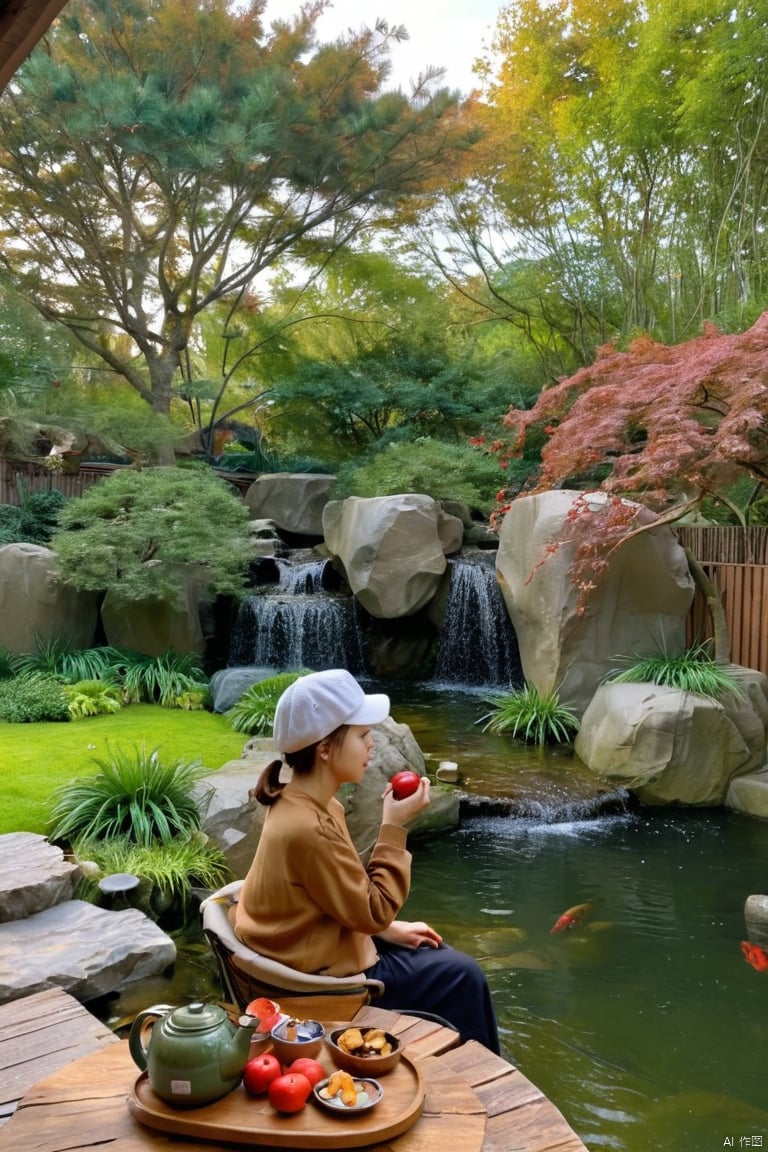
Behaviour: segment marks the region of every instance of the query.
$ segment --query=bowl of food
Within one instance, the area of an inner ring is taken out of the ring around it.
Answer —
[[[300,1057],[314,1058],[321,1050],[325,1034],[325,1027],[321,1022],[314,1020],[304,1020],[293,1017],[283,1019],[271,1029],[270,1036],[273,1050],[281,1064],[288,1065]]]
[[[313,1089],[313,1098],[320,1107],[337,1115],[355,1115],[372,1109],[383,1098],[383,1089],[376,1079],[366,1077],[356,1078],[344,1070],[337,1070],[329,1077],[317,1083]]]
[[[391,1071],[399,1062],[402,1052],[400,1042],[395,1036],[381,1029],[375,1028],[360,1028],[347,1026],[335,1029],[325,1038],[333,1063],[339,1068],[363,1078],[378,1077]]]

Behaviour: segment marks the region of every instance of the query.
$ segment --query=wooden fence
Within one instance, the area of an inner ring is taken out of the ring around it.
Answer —
[[[23,462],[14,462],[0,458],[0,504],[20,505],[22,488],[28,491],[58,489],[67,497],[79,496],[94,483],[118,470],[132,466],[107,463],[82,463],[76,471],[70,467],[54,468]],[[243,494],[256,478],[254,473],[237,473],[216,469],[216,473]]]
[[[733,662],[768,674],[768,616],[765,609],[768,586],[768,527],[709,526],[681,526],[676,529],[680,543],[689,550],[718,590],[723,604],[731,643],[731,658]],[[713,636],[712,619],[701,596],[697,591],[687,623],[688,642],[692,642]]]
[[[731,657],[733,662],[768,673],[768,613],[764,608],[768,591],[768,526],[747,527],[710,525],[702,527],[688,525],[675,528],[679,540],[702,566],[719,591],[724,604],[731,643]],[[81,495],[89,486],[123,466],[112,464],[82,464],[77,470],[55,469],[0,459],[0,503],[16,504],[20,502],[20,484],[31,490],[58,488],[68,497]],[[687,636],[690,643],[710,637],[713,630],[709,611],[697,592],[687,623]],[[219,472],[217,473],[244,493],[255,478],[254,474]]]

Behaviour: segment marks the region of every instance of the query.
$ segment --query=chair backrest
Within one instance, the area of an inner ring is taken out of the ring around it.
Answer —
[[[228,999],[242,1011],[256,997],[265,996],[282,1004],[290,1004],[290,1013],[307,1018],[344,1021],[352,1018],[357,1011],[383,991],[382,982],[367,978],[362,972],[344,978],[303,973],[245,947],[235,934],[226,911],[236,899],[243,881],[235,881],[205,899],[201,905],[203,929],[216,960],[222,985]]]

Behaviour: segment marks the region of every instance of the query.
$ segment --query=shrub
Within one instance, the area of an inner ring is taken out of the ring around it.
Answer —
[[[99,680],[83,680],[73,684],[64,685],[62,689],[68,704],[69,715],[73,721],[88,717],[116,713],[122,706],[122,697],[119,687]]]
[[[493,507],[497,491],[506,479],[495,458],[477,452],[469,443],[440,441],[423,437],[414,441],[389,443],[370,452],[360,461],[340,469],[335,483],[329,493],[332,499],[342,499],[350,495],[363,497],[393,495],[405,492],[423,493],[437,500],[450,499],[462,501],[487,515]]]
[[[694,645],[678,655],[671,655],[665,652],[632,661],[623,672],[609,674],[604,681],[610,683],[652,683],[666,686],[716,699],[725,694],[741,696],[740,686],[728,668],[715,662],[710,653],[710,642],[704,641]]]
[[[194,796],[196,785],[207,770],[199,761],[162,761],[158,749],[148,752],[143,748],[134,747],[132,751],[118,749],[110,753],[108,759],[92,758],[100,771],[91,777],[75,779],[63,785],[53,793],[50,819],[52,839],[73,841],[79,838],[104,839],[122,835],[135,843],[146,846],[155,842],[168,843],[176,836],[186,837],[200,828],[202,817],[200,803]]]
[[[568,708],[560,704],[557,693],[539,693],[534,687],[526,686],[512,693],[494,695],[486,698],[486,703],[492,705],[493,711],[480,719],[479,723],[484,723],[483,730],[498,733],[508,733],[527,742],[540,745],[569,743],[572,736],[579,728],[578,717]]]
[[[109,646],[78,649],[67,638],[59,638],[46,641],[38,641],[34,652],[12,657],[14,671],[21,676],[36,673],[72,683],[85,680],[103,680],[111,683],[116,680],[120,653],[117,648]]]
[[[54,679],[37,674],[31,674],[4,681],[0,701],[0,721],[10,723],[29,723],[66,721],[70,719],[68,704],[60,683]]]
[[[231,873],[221,849],[203,835],[195,833],[186,838],[178,838],[167,843],[137,844],[127,837],[115,837],[108,840],[78,839],[73,846],[74,855],[81,860],[93,861],[104,874],[128,873],[146,881],[158,890],[162,902],[177,898],[185,902],[191,885],[215,890],[231,878]],[[97,881],[93,879],[84,879],[79,886],[78,895],[91,899],[98,898]]]
[[[137,702],[157,703],[165,707],[205,707],[209,697],[208,683],[199,657],[193,653],[179,653],[169,650],[157,657],[149,656],[132,650],[122,649],[116,665],[127,700]]]
[[[285,690],[302,675],[306,675],[308,670],[282,673],[251,685],[225,714],[236,731],[251,734],[270,734],[272,727],[277,701]]]
[[[19,485],[20,505],[0,505],[0,546],[10,543],[24,542],[47,546],[58,527],[60,511],[68,500],[61,492],[55,489],[29,492],[24,485]]]

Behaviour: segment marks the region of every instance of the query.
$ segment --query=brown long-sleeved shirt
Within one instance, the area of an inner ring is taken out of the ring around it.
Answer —
[[[406,829],[384,824],[365,867],[348,833],[342,804],[334,797],[326,809],[305,792],[287,789],[269,810],[254,859],[242,887],[236,911],[235,930],[241,941],[260,953],[304,972],[339,976],[362,972],[376,962],[377,955],[372,935],[385,929],[397,916],[409,893],[411,856],[406,849]]]

